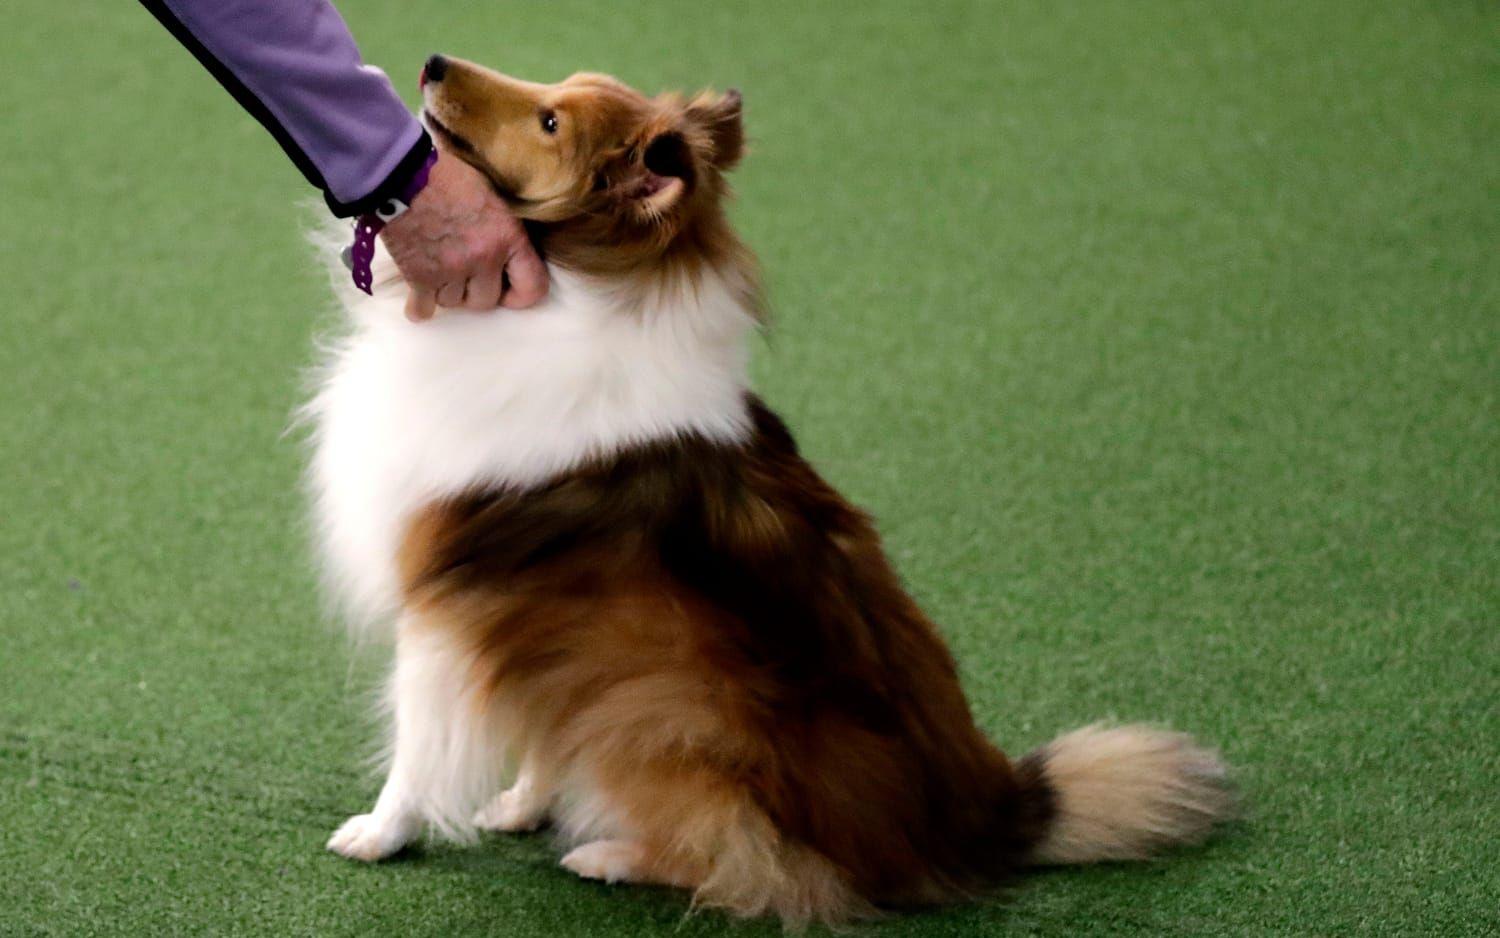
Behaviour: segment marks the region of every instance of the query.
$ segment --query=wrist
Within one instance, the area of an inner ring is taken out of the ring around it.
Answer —
[[[413,174],[401,184],[399,188],[375,204],[371,210],[359,216],[355,223],[353,243],[346,249],[344,257],[356,287],[367,294],[372,294],[373,279],[372,266],[374,257],[376,236],[391,222],[406,212],[417,195],[427,186],[431,171],[438,159],[438,151],[433,147],[426,155]]]
[[[383,178],[360,197],[346,202],[335,199],[331,193],[325,190],[325,199],[331,212],[337,217],[347,218],[373,212],[377,206],[391,198],[396,197],[427,161],[435,149],[433,142],[427,131],[418,124],[416,139]]]

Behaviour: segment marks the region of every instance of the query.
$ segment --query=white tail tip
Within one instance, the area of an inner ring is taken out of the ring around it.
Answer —
[[[1034,863],[1067,864],[1143,859],[1169,846],[1201,842],[1216,823],[1232,815],[1235,801],[1225,766],[1215,753],[1196,744],[1188,735],[1137,725],[1109,727],[1097,723],[1061,736],[1038,751],[1042,777],[1052,796],[1054,816],[1033,854]]]

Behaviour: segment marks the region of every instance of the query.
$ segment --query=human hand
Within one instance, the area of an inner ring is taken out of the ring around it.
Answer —
[[[451,154],[442,154],[432,167],[428,181],[406,210],[380,233],[389,252],[410,287],[405,310],[407,318],[417,323],[433,317],[436,306],[486,311],[501,306],[520,309],[537,303],[547,292],[548,276],[524,229],[478,170]]]

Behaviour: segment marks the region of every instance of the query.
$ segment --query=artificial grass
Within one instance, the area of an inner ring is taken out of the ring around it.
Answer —
[[[421,58],[440,49],[548,81],[581,67],[613,72],[642,87],[742,87],[756,149],[739,174],[738,220],[768,269],[778,329],[755,363],[760,385],[831,479],[876,514],[909,585],[949,634],[980,721],[1013,752],[1096,717],[1162,720],[1222,746],[1247,792],[1247,816],[1208,846],[1145,865],[1055,871],[1023,881],[1004,898],[862,928],[868,935],[1475,934],[1500,932],[1500,587],[1500,13],[1485,3],[1297,3],[427,4],[347,1],[343,6],[366,52],[409,92]],[[19,1],[7,10],[0,269],[8,297],[0,423],[0,934],[492,934],[513,936],[777,934],[776,926],[692,916],[674,893],[584,883],[557,869],[545,836],[490,840],[474,850],[430,845],[380,867],[353,866],[321,851],[328,832],[374,797],[364,702],[381,664],[323,621],[302,533],[298,444],[284,435],[316,324],[328,324],[325,285],[299,243],[301,179],[262,133],[137,6]]]

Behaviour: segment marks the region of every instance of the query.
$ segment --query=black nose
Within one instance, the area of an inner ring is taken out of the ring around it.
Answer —
[[[423,74],[426,81],[442,81],[448,67],[448,61],[442,54],[433,54],[427,60],[424,66]]]

